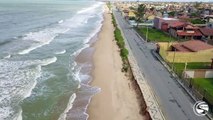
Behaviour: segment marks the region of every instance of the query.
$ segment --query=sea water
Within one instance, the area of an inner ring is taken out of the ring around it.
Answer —
[[[88,101],[94,93],[98,91],[98,88],[93,88],[87,85],[82,85],[81,82],[89,75],[81,75],[79,72],[82,66],[80,66],[76,63],[75,58],[80,52],[80,51],[89,46],[88,43],[91,38],[100,30],[103,18],[103,3],[91,0],[35,0],[31,1],[25,0],[0,0],[0,120],[61,120],[70,119],[66,116],[75,116],[74,119],[86,119],[89,117],[85,112],[87,105],[85,106],[84,111],[79,111],[72,107],[72,106],[79,101],[73,102],[78,98],[78,94],[75,94],[80,90],[81,95],[88,95],[85,100]]]

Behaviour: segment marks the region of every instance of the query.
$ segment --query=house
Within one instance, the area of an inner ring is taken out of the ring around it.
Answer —
[[[136,16],[134,12],[135,11],[130,10],[128,13],[128,18],[135,18]]]
[[[157,29],[164,30],[162,31],[167,31],[169,27],[169,25],[174,23],[180,20],[173,18],[169,18],[155,17],[154,22],[154,27]]]
[[[170,26],[169,31],[172,36],[179,39],[183,39],[187,40],[192,39],[199,39],[199,41],[202,37],[202,33],[200,32],[199,28],[188,23],[184,22],[183,22],[177,21],[179,22],[176,22]]]
[[[199,40],[189,40],[191,41],[187,41],[171,45],[172,49],[172,51],[181,52],[200,52],[200,51],[212,49],[213,51],[213,46],[205,43]]]
[[[199,28],[200,31],[203,35],[203,39],[207,41],[209,44],[213,44],[213,28],[210,28],[207,27],[203,28]]]
[[[151,15],[146,18],[149,20],[154,20],[155,16],[156,15]]]
[[[166,42],[160,42],[158,43],[159,49],[159,53],[162,57],[165,60],[169,62],[176,62],[180,63],[191,62],[211,62],[211,60],[213,56],[213,46],[204,42],[203,42],[199,40],[188,40],[190,41],[180,42],[181,43],[174,42],[170,43]]]

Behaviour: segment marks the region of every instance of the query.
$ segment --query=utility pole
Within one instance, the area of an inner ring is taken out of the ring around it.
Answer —
[[[187,66],[187,62],[185,62],[184,72],[185,70],[186,72]]]
[[[174,64],[176,52],[176,49],[174,48],[175,51],[174,52],[172,65],[172,70],[174,70]]]
[[[146,42],[148,42],[148,26],[147,24],[147,28],[146,37]]]
[[[187,66],[187,62],[185,62],[185,65],[184,70],[182,74],[182,75],[184,78],[187,77],[188,79],[188,76],[186,76],[186,72]]]

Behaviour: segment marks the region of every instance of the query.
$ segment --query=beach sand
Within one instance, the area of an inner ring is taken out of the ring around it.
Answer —
[[[145,118],[139,113],[140,109],[139,104],[137,100],[137,96],[134,89],[131,85],[131,81],[121,71],[122,66],[122,62],[121,58],[119,54],[119,50],[114,39],[114,35],[113,31],[114,29],[111,20],[111,15],[108,11],[107,7],[105,6],[104,20],[102,28],[98,36],[98,39],[94,46],[95,49],[93,57],[94,67],[92,74],[93,75],[93,79],[91,83],[92,86],[101,87],[101,92],[97,94],[91,99],[91,103],[89,104],[87,113],[89,114],[89,120],[142,120]]]

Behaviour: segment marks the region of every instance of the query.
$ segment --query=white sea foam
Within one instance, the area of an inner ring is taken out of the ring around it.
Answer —
[[[91,39],[93,37],[101,30],[102,24],[100,23],[96,28],[93,32],[92,30],[92,33],[90,33],[89,37],[84,40],[84,43],[88,43]]]
[[[52,57],[54,58],[48,58],[40,61],[39,63],[41,66],[45,66],[53,63],[57,61],[57,57]]]
[[[18,106],[19,102],[25,98],[30,96],[32,89],[35,87],[36,83],[36,77],[37,79],[40,75],[40,70],[41,70],[39,66],[33,67],[31,65],[35,64],[31,61],[13,61],[1,60],[0,63],[1,68],[0,71],[0,94],[1,92],[0,101],[0,119],[11,119],[12,116],[10,115],[18,116],[18,111],[15,111],[14,107]]]
[[[49,65],[50,64],[56,62],[57,58],[53,57],[54,58],[49,58],[41,60],[18,61],[9,61],[5,59],[0,60],[0,68],[1,66],[0,73],[0,94],[1,92],[0,99],[0,119],[10,119],[14,118],[15,115],[17,119],[21,119],[21,109],[19,105],[19,102],[26,98],[30,96],[32,91],[35,87],[37,83],[37,77],[38,79],[41,75],[41,66]],[[19,109],[17,112],[17,107],[19,107]]]
[[[72,107],[73,105],[73,103],[76,97],[76,96],[75,92],[70,98],[66,108],[63,113],[59,116],[58,120],[65,120],[67,115],[67,114]]]
[[[100,2],[99,3],[92,6],[88,8],[81,10],[75,15],[71,18],[66,20],[62,20],[58,21],[58,24],[54,26],[48,27],[40,31],[34,32],[30,32],[26,34],[25,35],[22,39],[27,41],[31,41],[32,43],[29,47],[25,49],[18,52],[18,54],[27,54],[32,51],[38,48],[48,44],[53,40],[59,35],[65,33],[70,30],[75,29],[73,28],[78,28],[83,25],[88,23],[88,20],[92,17],[94,17],[94,14],[97,14],[96,8],[100,7],[100,6],[104,3]]]
[[[60,24],[64,22],[65,21],[61,20],[57,22]]]
[[[87,12],[89,11],[94,11],[94,10],[104,4],[101,2],[99,2],[94,5],[88,8],[85,8],[77,12],[77,14],[89,13]]]
[[[58,54],[56,55],[61,54],[67,53],[66,52],[66,50],[62,50],[62,51],[55,52],[55,54]]]
[[[17,120],[22,120],[22,111],[21,109],[18,115]]]
[[[88,120],[89,116],[88,112],[87,114],[87,109],[89,104],[91,101],[92,97],[96,94],[101,91],[101,88],[95,88],[97,89],[95,94],[94,94],[91,96],[90,97],[88,101],[88,103],[85,108],[84,110],[84,114],[87,116],[86,120]]]
[[[4,55],[4,59],[7,59],[11,57],[11,55],[9,54],[5,56]]]
[[[40,44],[41,45],[37,44],[36,44],[34,45],[30,45],[32,46],[19,52],[18,53],[18,54],[23,55],[23,54],[27,54],[33,50],[38,48],[44,45]]]
[[[8,107],[10,103],[16,104],[17,103],[17,105],[19,101],[24,99],[25,97],[29,97],[31,94],[32,89],[35,87],[36,83],[36,79],[41,75],[41,70],[40,72],[41,66],[43,66],[48,65],[57,61],[57,57],[52,57],[54,58],[43,59],[45,60],[23,61],[13,61],[6,64],[1,64],[1,62],[5,62],[0,60],[0,67],[4,67],[3,71],[5,72],[1,74],[0,75],[0,93],[4,93],[0,96],[0,119],[9,118],[10,113],[11,114],[16,114],[13,108]],[[17,54],[26,54],[31,52],[31,51],[48,44],[53,40],[60,34],[64,33],[75,28],[77,28],[81,26],[82,25],[87,24],[89,18],[94,14],[96,14],[96,8],[102,4],[98,4],[98,5],[93,6],[90,8],[80,11],[72,18],[67,20],[59,21],[57,25],[53,27],[43,29],[43,30],[36,32],[31,32],[26,34],[22,39],[27,41],[31,41],[32,43],[30,47],[18,52],[20,53]],[[70,98],[66,108],[62,114],[60,115],[59,119],[64,119],[66,118],[66,114],[72,107],[72,105],[75,99],[76,95],[72,95]],[[85,39],[84,43],[86,43],[99,31],[101,27],[101,23],[97,23],[98,25],[97,29],[94,30],[87,39]],[[76,69],[71,69],[76,71],[72,73],[74,73],[76,78],[81,83],[81,79],[79,73],[81,68],[79,67]],[[72,55],[76,56],[77,55],[85,48],[89,46],[90,45],[86,44],[85,46],[74,53]],[[17,113],[20,119],[21,110]],[[14,101],[14,98],[16,98],[15,100],[18,100],[18,102]],[[5,66],[3,66],[8,64],[12,64],[11,65]],[[6,115],[2,118],[1,115]],[[8,91],[7,88],[11,88]],[[5,107],[6,111],[3,111]],[[80,83],[78,87],[80,88]],[[37,66],[38,67],[33,67],[33,66]],[[9,68],[9,70],[6,69],[7,68]],[[2,105],[3,107],[2,109],[1,107]],[[1,73],[1,69],[0,72]]]
[[[79,77],[80,71],[82,67],[79,65],[74,61],[72,64],[72,67],[70,72],[74,78],[74,80],[78,81],[79,83],[78,88],[82,87],[81,86],[80,84],[81,82],[80,75]]]

